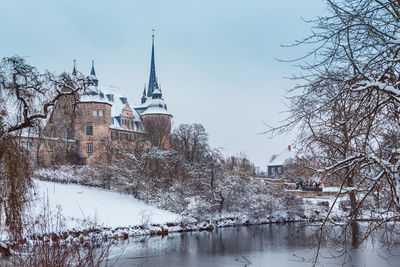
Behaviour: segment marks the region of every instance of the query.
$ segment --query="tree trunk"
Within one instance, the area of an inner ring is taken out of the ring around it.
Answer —
[[[356,196],[354,191],[349,192],[350,202],[350,216],[354,218],[350,221],[351,230],[352,234],[352,244],[353,248],[357,248],[359,244],[359,226],[357,220],[357,203]],[[354,186],[353,177],[350,175],[348,178],[348,184],[349,188]]]

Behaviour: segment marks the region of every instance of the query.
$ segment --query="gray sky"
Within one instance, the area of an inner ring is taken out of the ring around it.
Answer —
[[[92,59],[95,60],[96,73],[100,84],[117,86],[127,95],[131,103],[139,103],[144,84],[148,82],[150,65],[151,41],[151,29],[155,28],[155,43],[156,71],[170,112],[174,115],[173,127],[183,123],[202,123],[209,134],[211,146],[223,148],[224,155],[233,155],[243,152],[257,165],[264,169],[272,155],[281,153],[291,142],[294,133],[270,139],[257,133],[266,130],[263,121],[270,125],[276,125],[286,116],[281,112],[285,110],[284,100],[285,90],[293,86],[293,82],[283,78],[293,75],[297,70],[288,63],[280,63],[274,58],[291,58],[305,54],[305,48],[288,49],[280,47],[310,34],[310,27],[300,19],[312,19],[321,14],[325,7],[322,0],[288,0],[284,1],[260,0],[165,1],[77,0],[62,1],[46,0],[1,0],[0,5],[0,31],[2,36],[0,43],[0,57],[17,55],[26,57],[29,63],[39,68],[57,72],[72,71],[72,61],[76,58],[79,71],[89,74]]]

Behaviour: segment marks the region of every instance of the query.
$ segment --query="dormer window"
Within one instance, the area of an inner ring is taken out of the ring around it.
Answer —
[[[120,97],[120,99],[123,104],[127,104],[127,98],[125,97]]]
[[[114,95],[112,94],[108,94],[106,95],[109,101],[114,102]]]

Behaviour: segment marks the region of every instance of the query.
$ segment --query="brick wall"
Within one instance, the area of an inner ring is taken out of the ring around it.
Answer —
[[[80,102],[76,104],[74,129],[75,139],[79,142],[78,147],[78,152],[82,158],[84,158],[86,164],[90,164],[94,163],[100,159],[102,153],[105,153],[105,149],[101,142],[109,137],[109,128],[111,124],[111,105],[106,103],[92,102]],[[91,152],[87,150],[89,145],[91,146]],[[91,127],[91,131],[88,132],[88,127]],[[100,117],[100,110],[102,115]]]

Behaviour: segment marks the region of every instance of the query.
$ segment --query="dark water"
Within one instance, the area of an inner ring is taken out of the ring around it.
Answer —
[[[170,234],[164,237],[151,237],[135,238],[121,246],[125,248],[115,248],[112,253],[113,260],[120,256],[116,266],[310,266],[315,251],[309,237],[315,228],[298,224],[272,224],[247,227],[238,227],[222,228],[209,232],[198,232]],[[389,266],[400,266],[400,249],[392,250],[392,254],[397,253],[397,255],[391,255],[370,239],[363,247],[350,252],[347,257],[332,258],[331,254],[334,250],[322,249],[320,260],[320,266],[376,266],[380,267]]]

